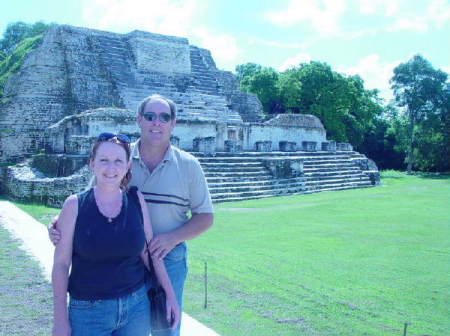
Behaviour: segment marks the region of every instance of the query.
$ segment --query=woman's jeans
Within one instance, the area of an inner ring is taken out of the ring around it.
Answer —
[[[136,291],[124,297],[115,299],[87,301],[83,300],[78,300],[71,298],[69,302],[69,318],[72,329],[72,336],[149,336],[151,327],[150,324],[150,304],[147,295],[147,288],[145,285]]]

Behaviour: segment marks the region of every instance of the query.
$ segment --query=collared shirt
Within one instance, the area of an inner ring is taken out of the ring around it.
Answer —
[[[139,140],[132,145],[131,157],[132,163],[132,178],[130,182],[130,186],[137,186],[139,190],[144,196],[147,205],[149,210],[152,226],[155,234],[171,231],[185,224],[188,220],[188,214],[189,210],[192,214],[203,213],[213,213],[213,207],[205,176],[198,160],[190,154],[173,146],[169,147],[163,159],[160,163],[151,173],[140,157]]]

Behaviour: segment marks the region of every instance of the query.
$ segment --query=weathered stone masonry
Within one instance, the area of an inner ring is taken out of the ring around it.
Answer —
[[[126,133],[135,139],[140,135],[136,123],[136,107],[142,99],[153,93],[158,93],[173,99],[178,106],[177,122],[172,143],[198,156],[205,171],[214,200],[233,200],[286,194],[369,186],[378,183],[379,177],[376,167],[368,163],[368,159],[353,150],[350,144],[342,144],[326,139],[326,131],[318,118],[310,115],[279,115],[264,121],[261,103],[256,96],[241,91],[234,75],[230,72],[218,70],[209,51],[189,44],[188,39],[137,31],[125,35],[69,26],[57,26],[47,32],[40,46],[28,55],[20,71],[7,80],[4,99],[0,102],[0,162],[22,162],[15,166],[0,169],[0,190],[17,199],[34,200],[58,206],[68,194],[82,190],[90,175],[85,165],[91,145],[100,132]]]

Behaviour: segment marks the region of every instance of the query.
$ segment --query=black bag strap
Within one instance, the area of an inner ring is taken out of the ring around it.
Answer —
[[[149,247],[149,243],[145,237],[146,249],[147,259],[149,267],[149,273],[150,283],[154,286],[158,286],[159,282],[156,276],[156,275],[152,259],[150,253]],[[135,186],[133,186],[129,188],[128,192],[131,198],[135,203],[140,211],[140,217],[142,221],[142,226],[143,224],[143,210],[137,194],[138,188]]]

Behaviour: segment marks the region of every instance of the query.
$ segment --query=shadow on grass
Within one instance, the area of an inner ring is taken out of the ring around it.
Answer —
[[[445,173],[423,172],[412,172],[411,174],[407,174],[407,173],[408,172],[391,170],[381,171],[381,178],[400,179],[408,178],[410,176],[418,177],[420,178],[429,179],[446,180],[450,179],[450,173]]]
[[[416,172],[411,175],[417,176],[421,178],[427,179],[446,180],[450,180],[450,173],[440,173],[422,172]]]
[[[385,171],[381,171],[381,179],[387,178],[394,179],[403,179],[408,177],[408,175],[404,172],[393,170],[383,170]]]

